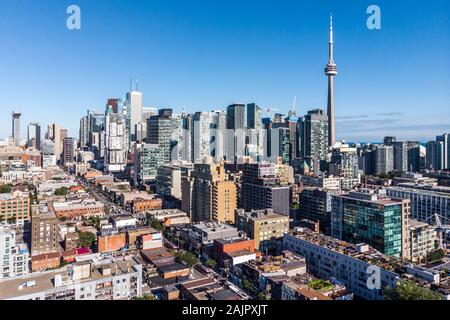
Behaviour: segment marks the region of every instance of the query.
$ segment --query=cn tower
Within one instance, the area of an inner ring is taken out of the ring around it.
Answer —
[[[334,119],[335,121],[334,112],[334,76],[338,75],[336,65],[333,58],[333,28],[332,15],[330,15],[330,27],[329,54],[329,59],[328,63],[325,68],[325,73],[328,78],[328,101],[327,105],[328,121],[328,145],[333,146],[335,142],[335,126]]]

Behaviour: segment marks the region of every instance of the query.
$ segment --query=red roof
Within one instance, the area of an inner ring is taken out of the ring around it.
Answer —
[[[79,255],[85,254],[89,254],[90,252],[89,248],[77,248],[76,250],[76,254]]]

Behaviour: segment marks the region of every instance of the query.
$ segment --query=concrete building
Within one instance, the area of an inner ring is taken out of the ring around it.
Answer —
[[[189,177],[190,173],[194,168],[194,165],[191,163],[177,162],[166,164],[161,166],[157,169],[156,186],[156,193],[165,196],[171,196],[177,199],[182,200],[182,191],[181,189],[182,179]]]
[[[378,175],[382,174],[386,174],[394,170],[394,147],[390,146],[382,145],[376,147],[375,154],[375,174]]]
[[[330,176],[326,176],[322,175],[318,176],[313,176],[303,175],[305,176],[301,176],[301,182],[302,182],[304,186],[322,188],[320,189],[333,190],[340,190],[341,188],[341,179],[340,177]]]
[[[289,186],[283,185],[281,184],[276,172],[276,165],[272,163],[247,163],[243,165],[242,184],[242,207],[247,210],[273,209],[277,213],[289,216],[289,205],[290,193]]]
[[[323,161],[327,160],[329,137],[329,117],[324,110],[316,109],[314,110],[308,111],[307,115],[299,119],[299,126],[298,130],[300,138],[300,154],[303,159],[307,160]]]
[[[21,138],[20,133],[20,121],[21,113],[18,111],[14,111],[12,114],[12,136],[14,144],[14,146],[19,147],[20,145]]]
[[[330,190],[318,188],[309,187],[305,187],[301,192],[299,196],[299,207],[298,216],[296,220],[300,220],[305,219],[315,222],[319,222],[319,227],[322,232],[328,235],[331,235],[331,227],[332,195],[338,194],[338,192]]]
[[[58,252],[59,244],[59,240],[58,231],[59,222],[54,212],[48,210],[47,206],[38,206],[33,208],[33,212],[31,222],[31,255],[33,256],[45,254]]]
[[[347,144],[341,144],[335,147],[334,147],[332,151],[331,162],[329,166],[329,174],[340,178],[341,185],[341,189],[348,190],[352,189],[360,184],[360,176],[359,172],[358,163],[357,149],[351,147]]]
[[[411,215],[413,219],[428,223],[434,223],[434,215],[437,214],[441,216],[446,222],[450,217],[450,194],[436,190],[431,189],[428,187],[421,188],[416,185],[413,187],[401,187],[399,186],[386,188],[387,197],[409,199],[411,203]]]
[[[409,229],[410,233],[411,244],[410,246],[411,250],[410,257],[413,262],[420,263],[428,256],[428,253],[436,248],[437,240],[437,234],[435,228],[426,223],[415,220],[411,220]]]
[[[127,164],[129,137],[126,126],[126,119],[120,114],[115,114],[113,113],[106,116],[105,131],[105,151],[104,153],[105,157],[104,161],[105,171],[109,173],[116,173],[123,172]]]
[[[207,221],[234,222],[234,212],[237,207],[237,188],[234,182],[229,180],[223,165],[209,164],[195,164],[192,174],[192,188],[186,187],[182,190],[190,193],[183,196],[182,203],[183,208],[188,208],[192,205],[192,211],[187,212],[193,221]],[[190,179],[186,179],[182,184],[191,184]]]
[[[0,194],[0,223],[14,223],[23,224],[28,221],[30,221],[30,200],[28,192],[14,191],[16,192],[10,193]]]
[[[145,144],[135,144],[134,154],[135,158],[134,167],[134,184],[138,185],[142,184],[146,182],[155,180],[157,176],[157,169],[166,163],[165,157],[164,150],[156,144]]]
[[[29,253],[27,247],[24,243],[18,243],[16,240],[16,231],[10,227],[6,226],[0,226],[0,280],[2,279],[23,276],[29,273]]]
[[[137,124],[139,124],[142,120],[142,93],[136,90],[132,90],[127,93],[126,97],[127,113],[127,120],[128,124],[127,126],[127,130],[130,134],[130,141],[136,141],[136,134],[135,129]]]
[[[38,150],[41,150],[41,128],[38,122],[32,122],[28,125],[27,130],[27,147],[32,147]]]
[[[142,265],[137,262],[134,258],[126,258],[123,260],[118,260],[114,262],[108,261],[82,261],[74,263],[70,268],[68,267],[4,281],[0,281],[0,300],[47,300],[130,300],[134,298],[142,296]]]
[[[237,209],[236,211],[235,224],[239,231],[244,231],[250,238],[254,239],[255,248],[263,252],[267,250],[275,250],[280,248],[279,241],[283,236],[283,234],[289,230],[289,217],[275,212],[271,209],[246,211],[243,209]]]
[[[62,161],[65,166],[66,166],[73,163],[75,159],[75,155],[76,143],[75,139],[71,137],[65,137],[63,141],[63,148]]]

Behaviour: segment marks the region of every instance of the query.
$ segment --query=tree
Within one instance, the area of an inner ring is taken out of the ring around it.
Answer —
[[[97,229],[100,229],[100,225],[101,219],[98,217],[90,217],[89,220],[93,226]]]
[[[174,254],[177,257],[178,261],[183,262],[189,267],[191,267],[195,265],[200,261],[198,259],[193,253],[189,252],[184,253],[178,252]]]
[[[205,264],[207,264],[205,265],[212,269],[216,269],[215,268],[217,264],[217,262],[213,259],[208,259]]]
[[[262,292],[261,291],[258,295],[258,300],[270,300],[270,296],[268,292],[266,291]]]
[[[54,194],[57,196],[63,196],[67,195],[68,191],[68,188],[64,187],[62,187],[57,189],[56,189]]]
[[[333,286],[329,283],[331,282],[320,279],[316,279],[311,281],[310,281],[308,285],[311,288],[315,290],[320,290],[325,288]]]
[[[11,193],[12,187],[11,189],[11,185],[7,184],[8,185],[1,185],[0,188],[0,194],[9,193]]]
[[[384,289],[384,296],[386,300],[443,300],[443,296],[437,292],[431,290],[418,285],[413,281],[408,280],[404,280],[398,282],[394,288],[388,287]]]
[[[78,232],[79,239],[78,240],[78,246],[84,248],[91,248],[94,243],[96,239],[96,235],[90,232]]]
[[[145,294],[141,297],[137,297],[132,300],[157,300],[155,296],[152,294]]]
[[[445,256],[445,254],[444,250],[440,249],[436,249],[438,250],[433,250],[428,253],[427,257],[427,261],[430,262],[434,262],[442,260]]]

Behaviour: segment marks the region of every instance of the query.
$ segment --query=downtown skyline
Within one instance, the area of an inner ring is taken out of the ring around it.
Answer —
[[[314,108],[327,109],[327,86],[322,67],[328,57],[328,14],[333,11],[335,35],[335,57],[340,72],[335,84],[336,141],[378,142],[386,135],[394,135],[402,139],[427,141],[450,128],[449,87],[448,67],[448,3],[438,1],[421,11],[424,19],[413,21],[421,8],[418,1],[411,4],[406,14],[402,8],[380,1],[383,20],[382,30],[371,31],[365,27],[367,4],[342,9],[328,2],[321,6],[287,3],[301,19],[292,22],[292,13],[269,12],[269,2],[255,8],[249,3],[243,4],[240,12],[230,17],[230,25],[226,27],[206,15],[219,9],[232,10],[227,6],[202,4],[205,12],[196,12],[196,16],[188,16],[200,3],[184,13],[182,3],[176,8],[157,2],[150,5],[138,1],[134,8],[121,2],[109,7],[99,0],[100,12],[92,13],[97,6],[80,0],[83,26],[81,31],[69,31],[64,28],[64,0],[58,13],[54,5],[47,14],[49,19],[40,20],[34,32],[47,31],[46,37],[39,35],[29,43],[24,43],[32,35],[30,28],[38,17],[12,22],[11,15],[2,18],[2,24],[16,29],[6,35],[4,27],[0,33],[16,55],[6,54],[0,65],[6,74],[0,85],[5,94],[2,104],[0,138],[11,135],[9,114],[16,109],[22,112],[22,138],[29,122],[39,121],[42,127],[55,122],[68,129],[71,136],[77,137],[78,119],[89,109],[103,110],[107,97],[125,97],[129,77],[138,78],[145,106],[170,107],[179,114],[184,108],[188,113],[221,109],[236,101],[255,102],[263,108],[277,108],[286,115],[291,106],[293,97],[297,96],[297,114],[301,115]],[[112,25],[101,24],[109,19],[116,19],[120,10],[132,11],[125,19],[155,17],[157,12],[161,18],[139,23],[133,30],[125,21]],[[250,18],[268,17],[268,24],[239,22],[246,15]],[[132,54],[127,48],[137,44],[143,47]],[[115,38],[119,39],[112,50],[105,44]],[[10,13],[7,4],[3,13],[24,14],[20,8]],[[43,49],[44,43],[53,46],[52,50]],[[34,43],[36,51],[26,52]],[[27,1],[22,1],[21,5],[34,6]],[[210,41],[213,36],[220,36],[217,41]],[[153,36],[153,45],[146,42]],[[129,39],[121,37],[128,31]],[[304,16],[309,9],[312,17]],[[63,41],[56,47],[55,40]],[[183,37],[183,30],[190,35]],[[35,63],[41,57],[42,63]]]

